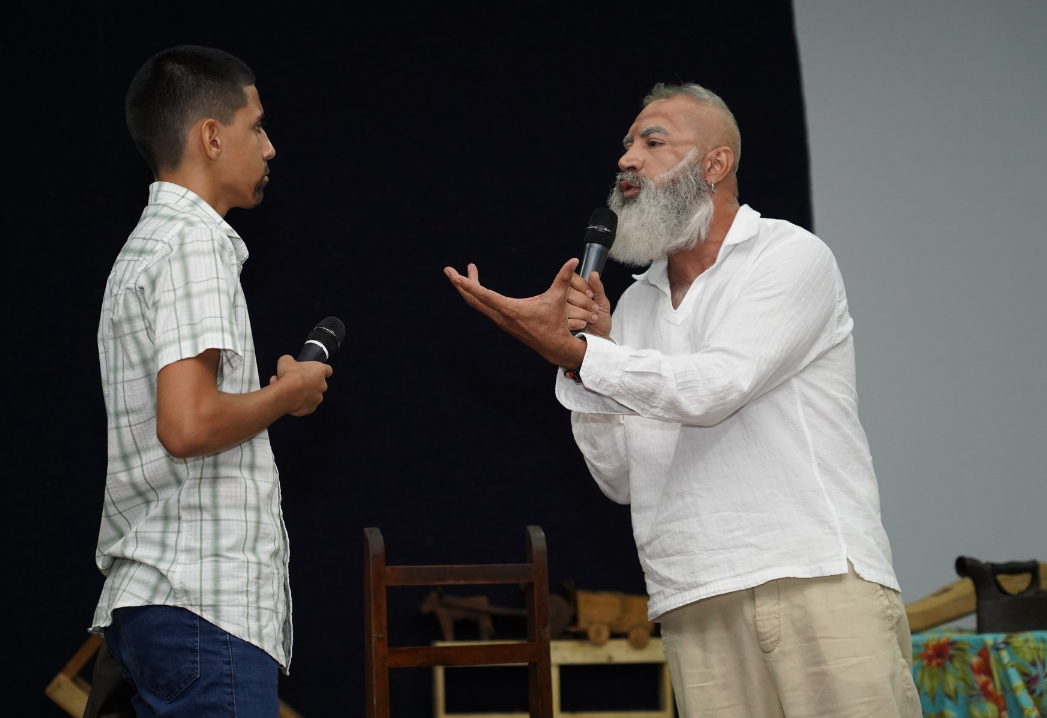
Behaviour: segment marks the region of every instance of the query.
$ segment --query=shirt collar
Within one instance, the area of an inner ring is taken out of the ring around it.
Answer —
[[[149,204],[159,204],[177,208],[197,216],[210,222],[231,240],[236,256],[237,261],[240,266],[247,260],[249,253],[245,243],[235,230],[204,200],[197,194],[186,188],[170,182],[156,181],[149,186]]]
[[[761,214],[746,204],[740,207],[733,220],[730,228],[721,246],[721,250],[717,257],[717,262],[723,255],[723,247],[739,244],[755,237],[758,232],[758,221]],[[653,285],[668,290],[667,257],[663,256],[654,260],[646,271],[632,276],[636,280],[644,280]]]

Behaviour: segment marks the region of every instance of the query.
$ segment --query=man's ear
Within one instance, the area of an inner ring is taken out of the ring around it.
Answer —
[[[220,125],[214,118],[208,118],[199,123],[196,134],[198,138],[203,152],[212,160],[217,160],[222,151],[222,140],[220,130]]]
[[[718,184],[729,176],[734,166],[734,155],[732,150],[726,146],[721,146],[709,151],[703,159],[702,165],[704,170],[706,183],[714,184]]]

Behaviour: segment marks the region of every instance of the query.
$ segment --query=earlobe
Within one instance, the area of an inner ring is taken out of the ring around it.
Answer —
[[[707,182],[714,184],[719,183],[728,176],[734,164],[734,160],[733,153],[730,148],[724,146],[712,150],[706,157],[707,169],[705,175]]]

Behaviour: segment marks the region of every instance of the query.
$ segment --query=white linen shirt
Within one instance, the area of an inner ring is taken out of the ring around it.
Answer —
[[[858,420],[852,328],[841,276],[830,249],[814,235],[785,221],[765,219],[746,205],[740,208],[713,265],[694,280],[678,309],[672,306],[665,258],[659,259],[624,292],[613,314],[612,341],[588,335],[580,385],[558,373],[556,396],[572,413],[573,434],[599,487],[611,500],[631,506],[633,531],[648,589],[650,619],[698,599],[753,587],[781,577],[815,577],[848,573],[848,559],[861,577],[898,590],[889,544],[880,519],[878,490],[866,437]]]
[[[239,276],[248,255],[246,244],[218,213],[196,194],[173,183],[157,182],[150,186],[149,203],[113,265],[104,295],[97,338],[108,427],[108,470],[96,562],[106,579],[93,619],[92,631],[98,633],[111,623],[113,609],[156,604],[182,607],[267,652],[286,672],[291,656],[291,604],[287,572],[288,542],[280,505],[279,476],[266,430],[230,450],[206,457],[176,459],[165,450],[156,436],[156,382],[158,372],[166,365],[213,348],[222,350],[217,380],[218,391],[243,394],[260,388],[251,324]]]

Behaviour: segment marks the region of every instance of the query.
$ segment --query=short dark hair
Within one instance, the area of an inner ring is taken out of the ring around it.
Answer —
[[[186,45],[165,49],[151,58],[138,70],[129,87],[125,105],[126,120],[132,139],[156,177],[159,169],[174,169],[181,161],[190,127],[201,118],[212,118],[225,125],[230,123],[238,110],[246,105],[247,98],[244,87],[255,84],[254,74],[243,61],[221,50],[197,46]]]

